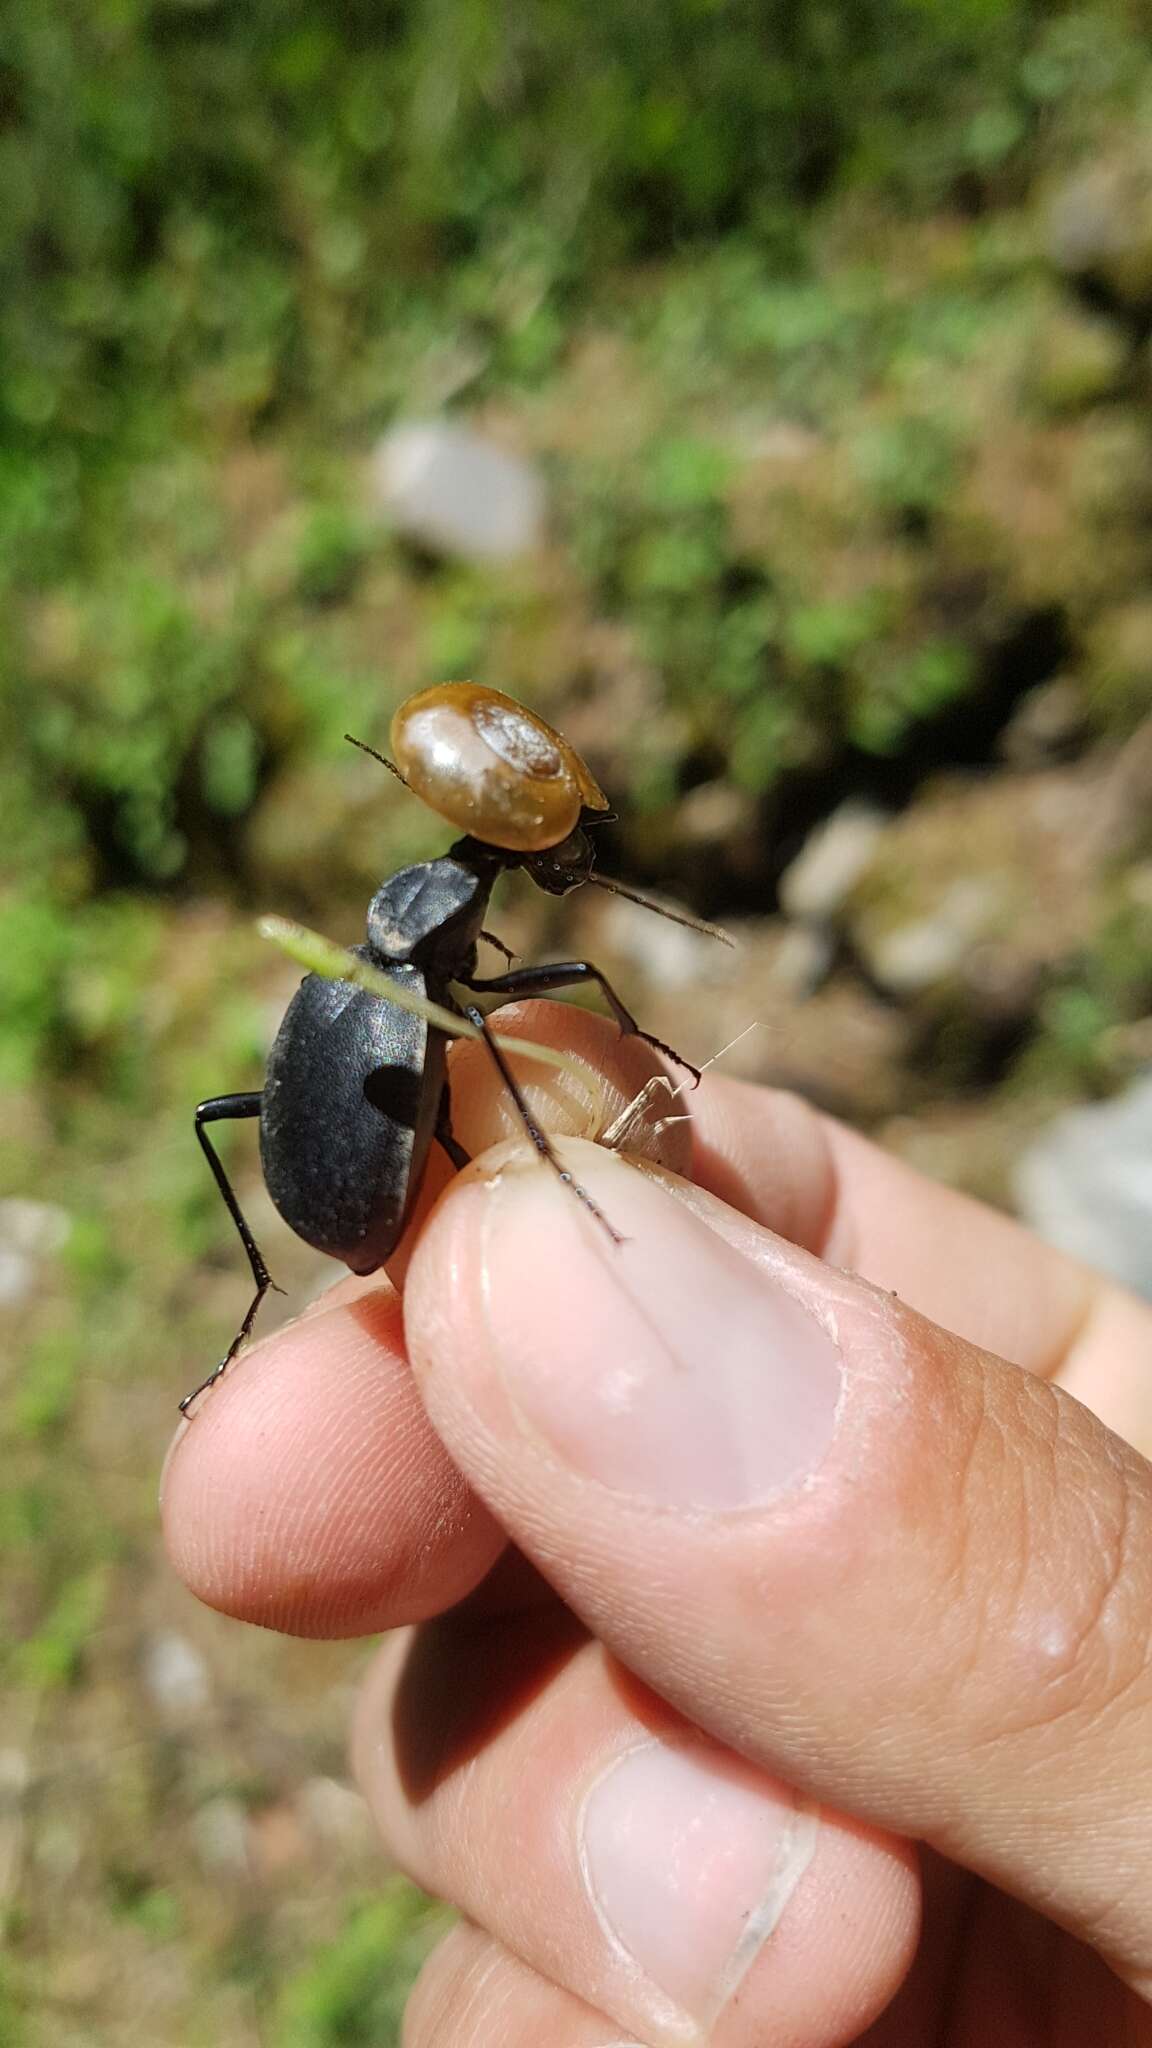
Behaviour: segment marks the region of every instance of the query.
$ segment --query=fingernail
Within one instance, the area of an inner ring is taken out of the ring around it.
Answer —
[[[653,1988],[646,2006],[669,2040],[691,2043],[704,2037],[770,1936],[812,1857],[818,1825],[815,1814],[740,1760],[706,1744],[676,1746],[654,1741],[626,1753],[592,1788],[582,1812],[581,1865],[589,1896],[608,1939]]]
[[[759,1504],[816,1471],[833,1437],[841,1388],[840,1354],[824,1324],[773,1276],[741,1254],[650,1177],[583,1146],[577,1161],[599,1206],[625,1242],[614,1245],[567,1188],[537,1166],[507,1173],[490,1190],[484,1249],[486,1314],[494,1365],[523,1421],[571,1469],[622,1494],[668,1508],[731,1511]]]

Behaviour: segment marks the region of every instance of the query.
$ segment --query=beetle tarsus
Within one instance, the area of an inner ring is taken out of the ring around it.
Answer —
[[[233,1341],[228,1350],[210,1375],[178,1403],[180,1413],[186,1415],[198,1398],[218,1381],[239,1353],[248,1338],[265,1295],[270,1289],[282,1294],[286,1291],[281,1289],[265,1275]]]
[[[702,1079],[702,1070],[686,1059],[664,1041],[649,1032],[640,1031],[635,1033],[691,1076],[692,1089],[699,1087]]]

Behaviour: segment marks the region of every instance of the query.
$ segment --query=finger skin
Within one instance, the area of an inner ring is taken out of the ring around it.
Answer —
[[[429,1426],[407,1364],[397,1294],[381,1274],[366,1281],[345,1279],[300,1318],[242,1356],[200,1402],[172,1445],[162,1483],[162,1520],[171,1562],[190,1589],[210,1607],[285,1633],[320,1638],[360,1636],[452,1606],[482,1581],[504,1544],[503,1534],[474,1496]],[[610,1120],[662,1067],[649,1048],[591,1014],[543,1003],[496,1012],[501,1029],[570,1048],[585,1070],[571,1075],[513,1060],[530,1101],[551,1128],[587,1130],[592,1111]],[[482,1045],[453,1049],[456,1129],[467,1150],[480,1151],[518,1126],[501,1081]],[[660,1156],[685,1162],[691,1143],[682,1125],[652,1137],[665,1109],[658,1103],[641,1123],[639,1138]],[[412,1234],[449,1177],[445,1160],[437,1155]],[[594,1087],[599,1062],[605,1067],[602,1091]]]
[[[1027,1926],[1020,1908],[1021,1928],[1004,1933],[1005,1902],[988,1895],[984,1906],[997,1917],[984,1944],[978,1910],[969,1947],[984,1957],[984,1968],[965,1980],[950,2008],[948,2040],[972,2048],[987,2042],[994,2023],[996,2048],[1085,2048],[1085,2044],[1107,2044],[1107,2048],[1148,2048],[1149,2017],[1100,1962],[1047,1927]],[[634,2040],[620,2039],[612,2023],[553,1986],[474,1927],[463,1922],[438,1945],[420,1975],[405,2016],[404,2048],[585,2048],[638,2048]],[[941,2038],[937,2001],[909,2003],[902,1993],[884,2015],[854,2042],[854,2048],[920,2048]],[[776,2030],[765,2038],[781,2048],[782,2036]]]
[[[913,1850],[830,1814],[813,1815],[754,1770],[707,1744],[556,1610],[552,1617],[479,1624],[452,1615],[386,1647],[361,1701],[355,1746],[359,1775],[391,1852],[418,1884],[454,1902],[520,1959],[655,2048],[759,2048],[765,2037],[821,2048],[852,2040],[887,2003],[909,1966],[919,1929],[919,1894]],[[607,1907],[595,1857],[587,1854],[586,1805],[616,1771],[638,1763],[643,1793],[627,1807],[627,1853],[613,1841]],[[721,1803],[722,1846],[708,1812],[711,1786]],[[641,1953],[628,1931],[639,1921]],[[686,1806],[680,1766],[689,1772]]]
[[[399,1299],[385,1284],[299,1321],[257,1348],[220,1382],[177,1440],[164,1474],[162,1517],[169,1556],[184,1582],[210,1607],[284,1633],[320,1638],[354,1636],[440,1610],[475,1587],[504,1547],[504,1533],[474,1495],[427,1421],[404,1351]]]
[[[503,1524],[594,1634],[687,1717],[809,1795],[934,1848],[1064,1922],[1141,1983],[1152,1966],[1152,1705],[1148,1636],[1152,1602],[1152,1471],[1070,1396],[925,1321],[895,1298],[828,1268],[714,1202],[707,1226],[652,1177],[576,1145],[567,1154],[627,1239],[614,1267],[544,1183],[520,1173],[460,1179],[431,1222],[413,1261],[405,1307],[409,1346],[435,1425]],[[634,1360],[674,1274],[678,1300],[715,1309],[714,1354],[755,1343],[755,1331],[732,1329],[728,1293],[779,1319],[782,1301],[838,1343],[843,1381],[834,1435],[811,1474],[731,1513],[653,1495],[651,1468],[631,1491],[619,1471],[625,1441],[645,1453],[647,1403],[711,1374],[707,1398],[720,1399],[712,1357],[672,1352],[644,1378]]]
[[[794,1096],[712,1076],[695,1104],[693,1180],[727,1203],[831,1263],[858,1271],[948,1328],[1035,1371],[1047,1373],[1060,1358],[1103,1287],[1098,1275],[1043,1243],[1015,1221],[951,1189],[929,1183],[915,1170]]]
[[[1146,1367],[1145,1305],[1086,1266],[1045,1244],[1017,1222],[958,1192],[927,1182],[913,1169],[794,1096],[711,1075],[692,1102],[695,1145],[691,1179],[720,1199],[829,1262],[857,1271],[950,1330],[1043,1377],[1055,1377],[1117,1432],[1147,1455],[1152,1453],[1152,1387]]]
[[[404,2048],[544,2048],[636,2048],[633,2042],[620,2040],[618,2030],[611,2022],[544,1979],[473,1926],[463,1922],[438,1945],[422,1971],[405,2012]]]

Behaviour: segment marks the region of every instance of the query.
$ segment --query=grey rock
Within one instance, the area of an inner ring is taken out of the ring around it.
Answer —
[[[206,1802],[195,1814],[192,1827],[196,1850],[202,1867],[208,1874],[244,1880],[250,1878],[252,1865],[248,1819],[244,1806],[237,1798],[221,1795]]]
[[[832,971],[837,957],[837,944],[834,930],[828,924],[796,923],[786,929],[772,965],[772,981],[783,993],[798,1001],[806,1000],[824,985]]]
[[[31,1786],[33,1777],[31,1763],[27,1752],[14,1746],[0,1747],[0,1811],[20,1805],[24,1800]]]
[[[871,862],[884,830],[885,815],[873,806],[850,799],[810,834],[802,849],[781,878],[779,891],[782,910],[792,919],[817,923],[834,918]]]
[[[178,1723],[195,1719],[210,1703],[211,1691],[208,1668],[197,1649],[184,1637],[174,1632],[165,1632],[153,1636],[145,1646],[142,1662],[142,1674],[147,1691],[163,1717],[171,1722]]]
[[[1026,1153],[1017,1170],[1016,1191],[1021,1214],[1045,1238],[1152,1300],[1152,1072],[1111,1102],[1071,1111],[1057,1120]]]
[[[5,1908],[18,1891],[26,1840],[26,1830],[33,1776],[30,1759],[26,1751],[13,1746],[0,1748],[0,1908]]]
[[[768,423],[761,431],[752,434],[738,444],[740,453],[744,458],[772,463],[798,463],[806,460],[824,445],[822,437],[813,430],[795,421],[779,419]]]
[[[17,1307],[34,1289],[41,1264],[61,1248],[68,1236],[71,1225],[67,1212],[56,1205],[23,1198],[0,1200],[0,1307]]]
[[[1073,749],[1082,741],[1087,727],[1087,707],[1085,693],[1078,681],[1070,675],[1062,675],[1028,692],[1000,736],[999,751],[1012,764],[1025,769],[1043,766]]]
[[[301,1817],[310,1832],[317,1840],[347,1854],[368,1851],[374,1840],[374,1831],[366,1800],[350,1786],[330,1777],[315,1777],[306,1781],[299,1791],[298,1804]]]
[[[675,991],[730,979],[737,970],[738,952],[712,937],[655,915],[649,909],[618,898],[604,911],[603,928],[609,949],[630,962],[637,974],[655,990]],[[653,893],[653,901],[659,903],[660,897]]]
[[[677,814],[677,824],[684,837],[693,844],[714,845],[733,840],[749,829],[753,822],[755,807],[754,800],[749,793],[735,788],[725,780],[718,779],[698,785],[681,799]]]
[[[83,1859],[85,1844],[80,1827],[66,1819],[48,1816],[36,1833],[33,1852],[39,1869],[54,1883],[62,1884],[72,1877]]]
[[[1152,292],[1152,156],[1146,135],[1124,138],[1110,154],[1076,168],[1053,195],[1048,209],[1047,242],[1052,263],[1067,275],[1101,277],[1125,305],[1144,306]]]
[[[870,938],[861,948],[879,984],[897,996],[912,997],[957,975],[975,947],[987,934],[1002,903],[1002,893],[993,879],[961,878],[951,885],[929,915]]]
[[[470,428],[450,421],[399,422],[382,437],[372,456],[373,490],[378,506],[401,533],[438,554],[480,562],[509,562],[535,550],[542,541],[546,514],[545,488],[531,465],[497,447]]]

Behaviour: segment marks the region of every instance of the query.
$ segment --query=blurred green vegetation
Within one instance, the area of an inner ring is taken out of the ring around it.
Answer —
[[[396,1883],[381,1897],[350,1909],[341,1933],[288,1980],[279,1998],[271,2038],[273,2048],[379,2048],[379,2044],[399,2038],[405,1998],[410,1981],[436,1938],[445,1928],[448,1916],[428,1907],[410,1887]],[[382,1955],[394,1959],[394,1969],[384,1976],[379,1966]]]
[[[868,653],[909,619],[880,584],[827,607],[815,571],[743,548],[730,529],[724,446],[708,401],[771,392],[774,410],[843,441],[848,525],[920,536],[944,516],[986,424],[965,384],[1022,327],[1046,329],[1034,236],[1003,233],[1027,185],[1084,132],[1148,92],[1147,50],[1125,7],[1049,8],[1007,0],[856,0],[810,5],[637,4],[593,18],[542,4],[508,13],[488,0],[332,10],[269,0],[238,11],[183,0],[77,8],[54,1],[10,17],[0,54],[11,113],[0,139],[0,351],[0,576],[17,618],[5,654],[5,805],[25,854],[82,890],[91,876],[164,884],[247,813],[284,754],[332,741],[344,705],[384,684],[389,654],[350,664],[335,619],[383,548],[349,499],[346,455],[400,406],[547,388],[591,321],[626,336],[653,391],[648,431],[624,468],[573,459],[561,484],[592,609],[623,610],[678,690],[721,718],[735,772],[759,787],[808,740],[807,725],[891,749],[930,705],[966,687],[963,649],[933,637],[876,677]],[[247,445],[280,450],[297,523],[263,548],[238,536],[220,483],[221,457]],[[1085,349],[1056,376],[1066,405],[1122,367]],[[852,197],[872,212],[857,249],[822,246],[830,217]],[[915,223],[942,206],[956,225],[950,247],[924,247]],[[436,620],[429,653],[469,645]],[[768,674],[783,735],[756,703]],[[695,433],[669,432],[672,413],[694,416]],[[846,670],[838,703],[822,685]]]
[[[1067,683],[1079,707],[1070,753],[1108,757],[1152,713],[1152,41],[1137,0],[635,0],[607,10],[478,0],[250,0],[39,0],[0,21],[0,963],[0,1088],[7,1094],[0,1198],[33,1196],[68,1218],[52,1281],[12,1312],[19,1343],[0,1405],[5,1687],[31,1726],[87,1729],[98,1700],[132,1697],[133,1614],[153,1544],[152,1460],[174,1391],[200,1378],[243,1294],[243,1275],[187,1122],[197,1097],[254,1079],[286,978],[253,938],[249,912],[274,907],[344,930],[374,877],[444,836],[349,755],[346,728],[380,740],[393,705],[416,686],[470,669],[572,725],[622,812],[619,860],[720,913],[772,910],[779,874],[805,831],[859,793],[899,809],[945,772],[1001,773],[1000,736],[1031,691]],[[313,1922],[217,1919],[181,1845],[199,1801],[218,1795],[192,1736],[114,1774],[99,1820],[128,1879],[77,1853],[85,1939],[131,1969],[183,1956],[190,1984],[136,2036],[98,1981],[54,2006],[43,1987],[69,1871],[49,1794],[42,1903],[8,1911],[14,1961],[0,1981],[0,2035],[20,2041],[249,2041],[250,1994],[277,2044],[389,2043],[425,1924],[411,1893],[347,1909],[335,1884]],[[395,417],[461,411],[535,459],[551,490],[552,528],[541,557],[498,572],[421,558],[385,529],[364,479],[372,441]],[[1122,1032],[1151,1006],[1149,906],[1119,862],[1035,989],[1008,1089],[1052,1099],[1115,1085]],[[738,793],[737,822],[701,856],[682,824],[693,795],[716,784]],[[985,1071],[963,1015],[939,1030],[964,1087]],[[261,1748],[216,1729],[221,1780],[240,1782]],[[1137,829],[1123,859],[1152,858]]]

